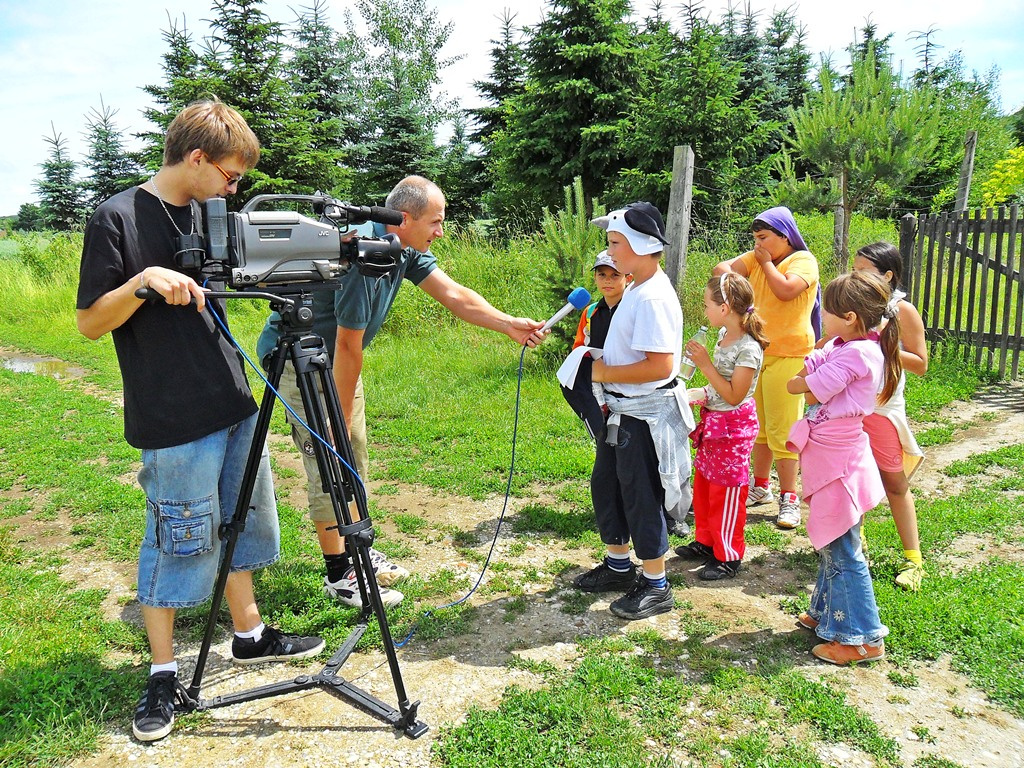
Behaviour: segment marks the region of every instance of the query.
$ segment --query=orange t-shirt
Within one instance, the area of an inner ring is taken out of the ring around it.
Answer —
[[[810,318],[816,296],[816,288],[819,278],[818,266],[815,257],[808,250],[794,252],[777,264],[776,268],[784,275],[795,274],[807,282],[809,287],[792,300],[782,301],[772,292],[762,268],[751,250],[740,257],[748,272],[748,278],[753,289],[755,307],[765,323],[765,333],[770,342],[765,352],[766,356],[790,358],[805,356],[814,348],[815,338]]]

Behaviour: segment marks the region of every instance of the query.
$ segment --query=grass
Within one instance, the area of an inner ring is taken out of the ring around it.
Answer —
[[[80,590],[58,578],[59,561],[45,554],[18,546],[10,529],[0,529],[0,627],[0,712],[0,765],[56,765],[94,749],[104,728],[132,707],[146,674],[130,660],[143,652],[146,643],[140,632],[121,622],[106,622],[98,616],[103,593],[97,590]]]
[[[123,729],[144,675],[145,638],[130,624],[102,620],[100,591],[77,590],[58,576],[62,557],[84,556],[129,565],[136,558],[144,502],[132,476],[139,453],[124,444],[116,397],[121,383],[109,337],[89,343],[73,328],[74,276],[60,270],[79,246],[73,239],[39,243],[40,252],[24,263],[7,255],[0,285],[11,299],[0,308],[0,331],[7,345],[72,361],[89,371],[83,382],[63,382],[0,370],[0,421],[17,427],[0,430],[0,708],[0,765],[59,765],[94,750],[104,728]],[[580,659],[569,669],[520,660],[517,667],[539,676],[540,690],[510,689],[496,710],[473,709],[464,725],[445,728],[434,753],[444,765],[628,765],[817,766],[816,744],[840,741],[870,755],[878,765],[898,765],[899,749],[846,697],[844,679],[834,673],[808,677],[795,663],[806,655],[806,638],[764,631],[736,634],[734,617],[704,613],[683,600],[677,610],[681,640],[668,640],[650,632],[581,641]],[[379,548],[401,559],[448,536],[468,562],[478,562],[485,534],[435,526],[419,515],[386,512],[387,498],[409,481],[477,499],[504,491],[511,456],[519,351],[499,336],[457,325],[413,290],[404,290],[388,326],[366,357],[369,418],[376,474],[387,481],[374,506],[400,534],[379,538]],[[967,534],[993,541],[1019,541],[1022,520],[1006,497],[1024,488],[1024,447],[1014,446],[956,463],[947,472],[972,479],[961,495],[917,503],[929,575],[925,591],[909,595],[890,586],[902,555],[887,507],[871,512],[866,528],[880,609],[890,629],[891,684],[899,690],[916,679],[911,666],[949,652],[953,667],[1007,710],[1024,717],[1024,692],[1015,672],[1024,666],[1024,631],[1014,610],[1024,584],[1024,568],[1006,560],[977,558],[960,571],[939,558]],[[586,481],[592,462],[592,445],[551,382],[550,361],[526,354],[513,492],[525,495],[534,484],[551,490],[554,501],[526,503],[511,520],[512,538],[503,557],[518,559],[537,538],[556,540],[568,550],[600,551]],[[328,600],[320,591],[322,562],[302,509],[281,501],[282,561],[256,576],[264,616],[287,631],[320,633],[332,646],[342,642],[357,612]],[[389,612],[393,637],[427,643],[477,630],[478,610],[467,604],[438,608],[466,594],[469,578],[444,568],[427,580],[414,576],[401,586],[408,599]],[[937,350],[928,376],[907,383],[911,417],[934,428],[936,439],[954,439],[960,427],[937,419],[945,403],[969,396],[988,378],[954,350]],[[481,593],[500,604],[510,629],[531,606],[522,585],[548,582],[572,566],[564,560],[524,567],[504,559],[495,562]],[[458,278],[524,314],[544,314],[527,292],[493,286],[495,265],[530,272],[521,254],[489,250],[478,263],[455,248],[443,255]],[[810,551],[786,552],[787,538],[765,523],[750,526],[747,539],[800,578],[812,577],[817,561]],[[19,543],[8,521],[22,515],[55,523],[71,541],[68,553],[47,551],[45,539]],[[233,302],[232,328],[246,349],[252,349],[266,311],[257,301]],[[556,595],[562,612],[583,615],[598,597],[571,592]],[[196,640],[204,627],[206,610],[183,611],[180,637]],[[379,647],[381,636],[372,622],[359,647]],[[806,594],[784,599],[782,610],[805,608]],[[280,408],[272,428],[285,432]],[[951,763],[917,761],[917,765],[944,768]],[[687,594],[675,577],[677,601]],[[733,649],[717,639],[734,636]]]
[[[572,671],[539,670],[551,685],[535,691],[509,688],[496,710],[471,709],[465,724],[448,730],[435,746],[435,754],[445,766],[629,766],[674,765],[682,759],[697,760],[699,765],[761,766],[816,766],[814,740],[841,741],[866,751],[884,765],[896,764],[896,743],[879,735],[876,725],[845,701],[845,695],[825,683],[812,682],[791,668],[767,677],[734,666],[729,652],[707,647],[697,637],[680,642],[666,640],[652,631],[583,642],[584,655]],[[688,659],[702,655],[706,671],[696,680],[686,673]]]

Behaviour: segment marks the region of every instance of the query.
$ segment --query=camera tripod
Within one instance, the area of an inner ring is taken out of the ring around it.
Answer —
[[[198,711],[320,687],[414,739],[426,733],[428,726],[416,718],[419,702],[409,703],[370,556],[374,533],[368,510],[365,490],[352,473],[355,460],[331,371],[331,362],[322,337],[312,332],[313,314],[309,289],[281,286],[272,293],[242,292],[207,292],[209,298],[265,298],[280,315],[280,338],[269,358],[269,384],[262,399],[236,509],[230,521],[222,524],[220,533],[226,544],[212,599],[212,605],[193,677],[180,711]],[[339,535],[345,537],[346,547],[354,566],[363,607],[353,630],[317,675],[302,674],[288,680],[205,699],[198,695],[238,536],[244,528],[279,383],[289,359],[295,371],[306,423],[314,434],[334,441],[338,456],[314,438],[313,447],[324,491],[331,497]],[[339,672],[367,628],[372,615],[376,619],[397,697],[398,709],[391,707],[340,676]],[[360,518],[354,522],[349,505],[354,500]]]

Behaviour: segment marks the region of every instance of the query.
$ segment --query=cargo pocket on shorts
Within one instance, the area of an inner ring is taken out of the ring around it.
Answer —
[[[164,501],[156,504],[159,549],[165,554],[177,557],[187,557],[199,555],[209,552],[213,549],[212,515],[213,505],[212,496],[201,499],[183,502],[175,501]]]

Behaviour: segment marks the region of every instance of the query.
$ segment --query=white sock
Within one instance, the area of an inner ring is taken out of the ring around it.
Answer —
[[[251,630],[244,632],[235,631],[235,636],[239,638],[252,640],[257,643],[261,638],[266,625],[262,621],[259,625]]]
[[[172,672],[176,675],[178,670],[178,666],[176,660],[172,660],[171,662],[160,664],[151,664],[150,671],[150,676],[151,676],[159,672],[164,672],[168,671]]]

